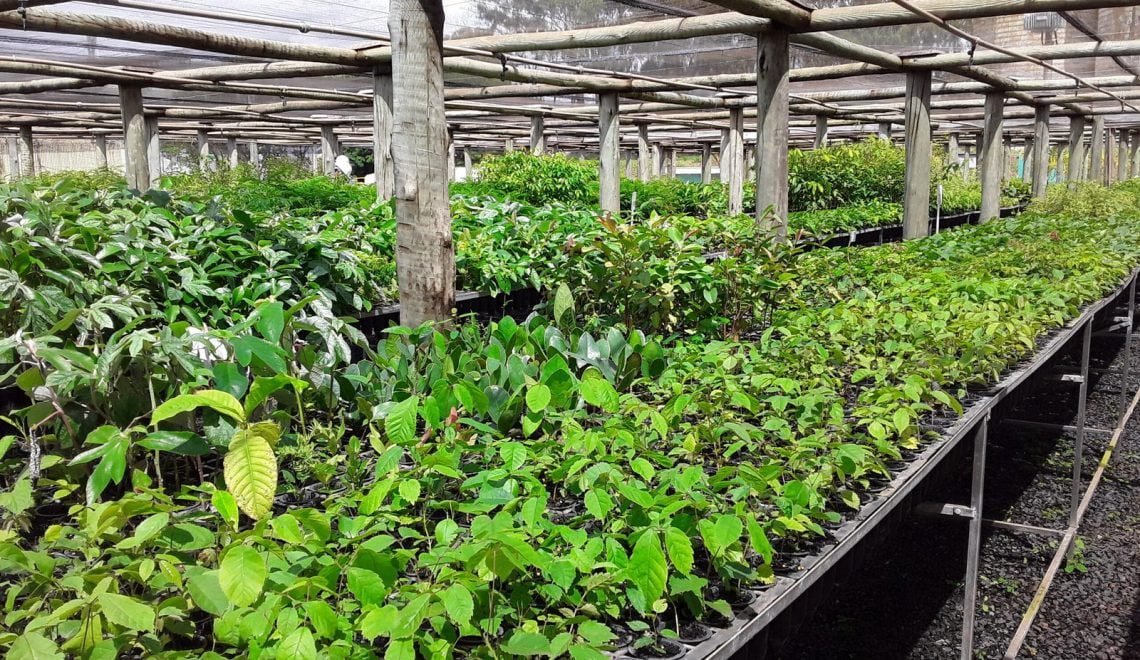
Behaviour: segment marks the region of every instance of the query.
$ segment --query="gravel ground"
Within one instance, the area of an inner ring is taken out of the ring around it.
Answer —
[[[965,522],[909,516],[877,539],[874,560],[862,563],[851,578],[831,592],[814,614],[798,613],[803,622],[773,656],[789,660],[804,658],[946,659],[959,657],[967,531]],[[1054,582],[1019,657],[1057,659],[1140,659],[1140,410],[1127,427],[1078,533],[1081,549]],[[1064,528],[1068,520],[1074,438],[995,423],[989,433],[984,516],[1052,528]],[[987,529],[983,538],[975,644],[976,658],[1001,658],[1054,553],[1056,538]],[[1007,417],[1071,423],[1075,418],[1075,386],[1044,381],[1030,394],[998,411]],[[1086,422],[1093,428],[1112,429],[1117,414],[1119,377],[1109,374],[1091,383]],[[966,455],[932,478],[936,483],[923,496],[934,501],[969,502],[969,460]],[[1108,435],[1088,435],[1082,472],[1087,485],[1107,444]],[[1122,366],[1118,341],[1094,339],[1093,366]],[[1140,359],[1134,359],[1129,393],[1140,384]]]

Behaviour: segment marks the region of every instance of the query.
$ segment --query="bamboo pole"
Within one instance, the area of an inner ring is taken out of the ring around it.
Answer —
[[[990,92],[985,99],[985,108],[986,116],[979,153],[982,194],[980,221],[984,223],[999,217],[1003,174],[1005,169],[1004,144],[1002,130],[1002,112],[1004,104],[1004,94],[1000,92]]]
[[[757,101],[756,190],[756,219],[760,228],[773,232],[776,241],[785,241],[787,232],[788,196],[788,146],[789,82],[789,47],[788,34],[781,30],[771,30],[758,41],[757,56]],[[826,135],[826,118],[823,118],[823,130]],[[817,115],[817,140],[820,119]]]
[[[397,258],[401,325],[413,327],[427,321],[442,321],[450,317],[455,301],[455,263],[446,172],[447,131],[443,97],[443,48],[444,12],[441,0],[391,0],[388,30],[392,36],[393,112],[393,134],[392,151],[396,174]]]
[[[1048,181],[1049,169],[1049,146],[1050,140],[1049,117],[1049,106],[1045,104],[1036,108],[1034,122],[1033,163],[1032,196],[1038,199],[1044,198]]]
[[[148,129],[144,113],[142,91],[140,87],[132,85],[121,85],[119,89],[124,140],[125,173],[128,187],[142,191],[150,190],[151,184],[151,168],[149,164],[149,141]]]
[[[618,97],[616,93],[599,94],[598,100],[600,109],[598,117],[599,127],[599,161],[600,205],[601,211],[617,214],[620,210],[620,138],[618,106]]]
[[[903,216],[904,240],[929,235],[930,158],[931,154],[930,97],[931,73],[927,71],[916,71],[907,73],[907,92],[905,117],[905,162]]]

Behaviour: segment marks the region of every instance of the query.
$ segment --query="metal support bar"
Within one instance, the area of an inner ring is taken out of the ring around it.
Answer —
[[[1073,433],[1077,433],[1082,431],[1087,434],[1098,434],[1111,435],[1113,431],[1109,430],[1090,427],[1081,428],[1081,425],[1066,425],[1053,423],[1016,419],[1004,419],[1000,422],[1014,426]],[[1081,383],[1082,388],[1087,387],[1086,383]]]
[[[1133,332],[1135,317],[1136,287],[1136,280],[1134,277],[1129,285],[1128,296],[1128,310],[1126,319],[1127,327],[1124,350],[1125,356],[1121,370],[1121,384],[1119,390],[1118,408],[1117,415],[1119,419],[1125,414],[1127,406],[1127,392],[1131,375],[1132,345]],[[1134,140],[1138,138],[1134,136]]]
[[[1032,525],[1007,521],[987,519],[983,519],[983,524],[998,529],[1014,532],[1051,536],[1064,536],[1067,530],[1061,529],[1054,529]]]
[[[1084,382],[1080,383],[1074,447],[1069,526],[1074,529],[1078,523],[1078,511],[1081,495],[1081,473],[1083,458],[1083,449],[1086,431],[1085,427],[1088,387],[1087,383],[1090,357],[1092,330],[1092,322],[1085,325],[1082,342],[1081,375]]]
[[[915,505],[915,512],[921,515],[932,516],[940,516],[971,519],[976,517],[976,510],[971,506],[947,503],[935,502],[923,502]]]
[[[981,529],[987,435],[990,416],[988,412],[975,432],[971,490],[971,507],[975,515],[970,519],[965,584],[961,654],[961,660],[972,660],[977,593],[977,587],[980,559]]]

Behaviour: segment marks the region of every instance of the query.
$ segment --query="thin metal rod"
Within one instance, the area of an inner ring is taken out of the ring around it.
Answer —
[[[1077,418],[1076,422],[1072,477],[1069,526],[1075,528],[1078,523],[1078,510],[1081,493],[1081,475],[1083,456],[1083,447],[1086,432],[1085,428],[1088,387],[1088,376],[1092,331],[1092,322],[1085,326],[1082,337],[1082,346],[1081,371],[1082,381],[1079,387],[1079,394]]]
[[[1032,525],[1001,520],[983,519],[983,524],[998,529],[1014,532],[1052,536],[1064,536],[1067,530],[1063,529],[1055,529]]]
[[[961,660],[972,660],[977,594],[977,587],[980,559],[981,533],[987,436],[990,417],[988,413],[978,426],[975,437],[972,471],[971,496],[971,507],[975,513],[969,524],[969,535],[963,613]]]
[[[1128,390],[1131,372],[1132,350],[1136,293],[1136,281],[1134,278],[1128,289],[1128,303],[1127,326],[1124,351],[1125,358],[1121,371],[1121,381],[1118,405],[1118,417],[1122,417],[1125,411]]]

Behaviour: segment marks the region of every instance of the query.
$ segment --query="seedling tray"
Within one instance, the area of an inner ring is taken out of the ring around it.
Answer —
[[[1140,272],[1138,268],[1116,289],[1100,300],[1087,306],[1078,317],[1054,333],[1030,361],[1006,375],[968,408],[939,438],[929,443],[907,467],[895,474],[888,486],[853,517],[843,522],[833,533],[833,539],[817,553],[801,560],[797,571],[787,576],[778,576],[774,584],[754,591],[756,600],[739,610],[730,626],[718,629],[705,641],[684,647],[686,660],[726,660],[741,650],[779,615],[818,582],[898,507],[964,439],[969,438],[999,403],[1012,394],[1048,363],[1105,308],[1112,304],[1124,293]],[[627,651],[618,651],[615,657],[629,657]]]

